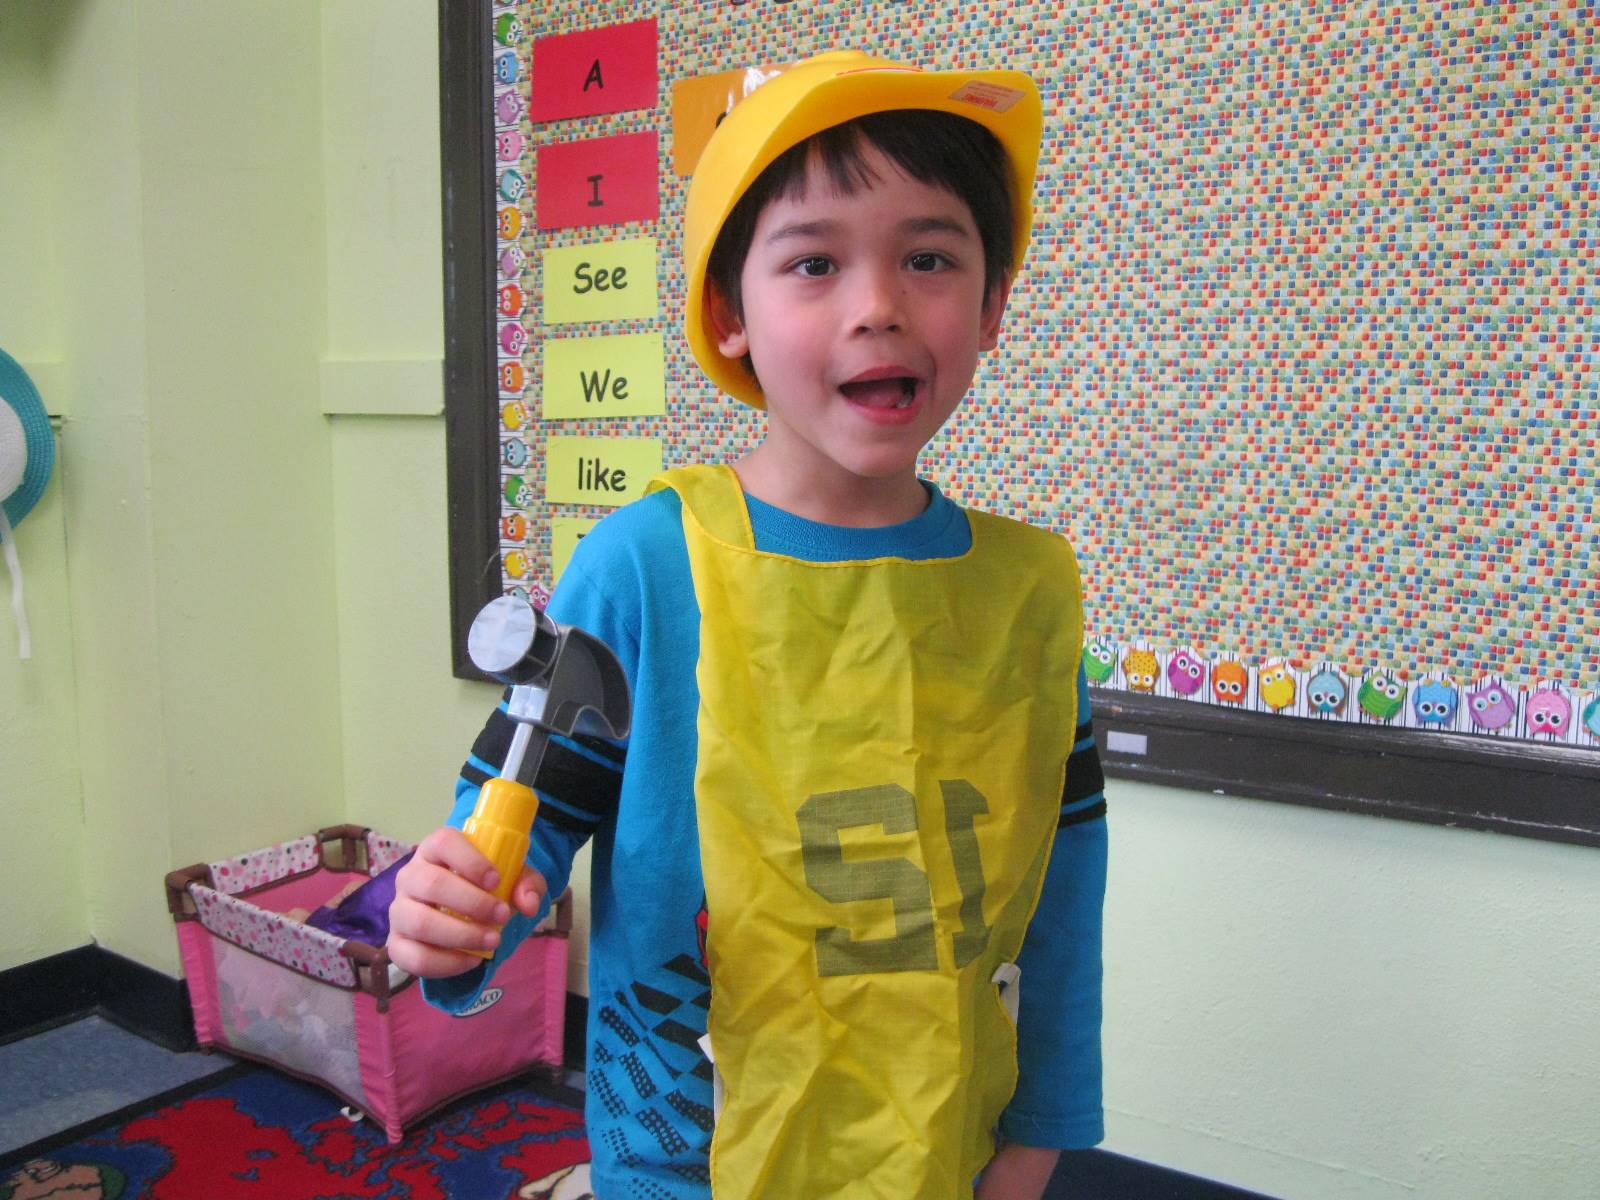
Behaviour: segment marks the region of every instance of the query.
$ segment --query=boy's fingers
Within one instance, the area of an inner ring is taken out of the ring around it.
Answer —
[[[445,827],[434,831],[418,845],[417,859],[442,866],[487,888],[495,885],[489,879],[494,873],[493,865],[461,831],[452,827]]]
[[[524,914],[531,917],[536,915],[548,890],[548,885],[542,874],[528,867],[524,867],[521,875],[513,890],[512,901],[516,908]]]
[[[510,909],[494,895],[443,866],[414,860],[396,881],[397,898],[403,896],[429,906],[448,908],[470,920],[493,925],[503,924],[510,916]]]
[[[495,884],[495,873],[491,863],[460,830],[447,827],[435,831],[420,843],[411,862],[402,868],[396,880],[396,897],[390,908],[389,958],[400,968],[423,978],[458,974],[481,963],[481,959],[462,953],[467,950],[494,950],[501,941],[500,928],[511,918],[514,909],[487,889]],[[548,887],[541,874],[525,867],[511,896],[515,907],[531,916],[536,912]]]
[[[430,904],[397,899],[390,911],[391,942],[396,936],[433,948],[446,951],[492,949],[499,944],[499,931],[490,924],[478,923],[444,911]]]
[[[392,962],[406,972],[420,978],[441,978],[459,974],[482,964],[484,959],[432,946],[392,932],[386,948]]]

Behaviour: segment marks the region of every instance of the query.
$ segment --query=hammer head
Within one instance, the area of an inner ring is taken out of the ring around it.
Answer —
[[[619,739],[626,737],[631,725],[631,692],[625,673],[612,650],[601,640],[575,626],[562,625],[517,596],[504,595],[488,603],[475,618],[468,636],[469,658],[488,675],[517,688],[509,712],[514,719],[569,736],[575,729]]]

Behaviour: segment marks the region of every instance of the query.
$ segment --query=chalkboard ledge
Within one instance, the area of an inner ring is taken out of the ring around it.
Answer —
[[[1392,729],[1229,710],[1183,700],[1090,689],[1103,767],[1110,776],[1223,794],[1600,847],[1600,750],[1451,734]]]

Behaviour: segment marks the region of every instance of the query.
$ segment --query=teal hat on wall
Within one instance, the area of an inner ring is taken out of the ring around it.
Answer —
[[[54,465],[55,443],[46,412],[36,387],[21,366],[5,350],[0,350],[0,501],[11,526],[19,524],[41,497]]]
[[[55,459],[55,442],[48,418],[36,387],[19,364],[0,349],[0,550],[12,580],[11,604],[19,631],[19,658],[31,657],[31,644],[24,606],[21,568],[13,530],[37,503],[48,481]]]

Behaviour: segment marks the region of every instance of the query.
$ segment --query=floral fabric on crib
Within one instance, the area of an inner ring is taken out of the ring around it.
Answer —
[[[217,891],[232,895],[316,869],[321,865],[318,841],[314,834],[295,839],[243,855],[209,864]]]
[[[216,936],[296,971],[338,986],[352,988],[358,984],[353,964],[340,951],[343,940],[332,935],[200,884],[191,884],[190,889],[201,923]]]

